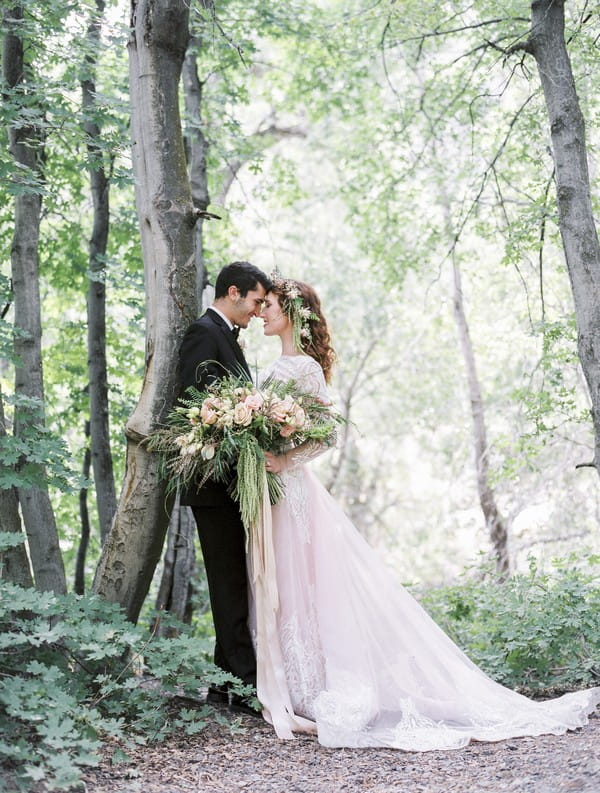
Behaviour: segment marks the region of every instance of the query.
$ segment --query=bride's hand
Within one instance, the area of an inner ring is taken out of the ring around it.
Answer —
[[[285,463],[286,463],[284,455],[275,455],[269,452],[265,452],[265,465],[267,473],[280,474],[285,468]]]

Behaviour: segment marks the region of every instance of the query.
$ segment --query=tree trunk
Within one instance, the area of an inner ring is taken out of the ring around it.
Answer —
[[[531,30],[526,49],[532,53],[537,64],[548,113],[556,174],[559,225],[573,295],[578,333],[578,353],[591,396],[593,425],[595,433],[595,449],[592,464],[600,475],[600,247],[592,209],[586,148],[585,125],[578,99],[564,35],[564,0],[537,0],[532,3]]]
[[[43,134],[41,127],[30,121],[32,108],[24,58],[24,45],[21,35],[23,28],[23,5],[16,4],[3,13],[6,30],[3,46],[3,70],[5,83],[13,92],[12,103],[18,102],[21,97],[27,114],[13,121],[8,130],[10,150],[23,176],[23,183],[35,182],[15,195],[15,223],[11,253],[11,267],[14,297],[15,353],[15,393],[17,397],[14,432],[17,437],[25,433],[31,424],[43,422],[43,416],[18,404],[18,397],[33,398],[40,406],[44,406],[44,397],[41,346],[41,314],[38,267],[38,247],[41,210],[41,186],[43,179]],[[18,496],[27,533],[34,576],[37,588],[62,593],[66,592],[66,579],[55,520],[47,489],[43,467],[38,466],[41,483],[38,487],[18,488]]]
[[[182,622],[189,623],[192,615],[191,601],[195,563],[195,547],[194,542],[196,526],[190,507],[180,507],[178,499],[174,506],[169,526],[166,550],[164,557],[162,576],[156,603],[157,613],[167,612]],[[177,630],[172,626],[161,624],[159,615],[156,631],[159,636],[177,636]]]
[[[96,120],[96,95],[95,76],[98,51],[100,42],[101,20],[105,5],[104,0],[96,0],[96,11],[88,26],[86,38],[86,51],[81,82],[84,120],[83,126],[87,141],[88,165],[94,210],[92,234],[89,245],[89,268],[87,302],[87,328],[91,453],[97,506],[102,542],[106,540],[116,509],[116,497],[110,441],[107,365],[106,355],[105,278],[105,259],[109,227],[109,184],[104,167],[100,128]]]
[[[180,620],[191,619],[192,580],[195,562],[195,522],[189,507],[181,507],[176,501],[169,525],[161,579],[156,605],[157,611],[168,611]],[[187,124],[187,131],[185,139],[193,206],[202,212],[206,210],[210,202],[208,188],[206,158],[209,143],[203,133],[202,118],[202,84],[198,75],[195,49],[201,42],[197,39],[190,42],[183,65],[182,73]],[[200,216],[194,228],[194,253],[196,273],[196,296],[198,308],[202,303],[202,297],[206,281],[203,253],[203,228],[204,218]],[[156,627],[160,635],[173,635],[173,628]]]
[[[183,0],[133,0],[132,5],[132,32],[129,44],[132,112],[132,145],[137,205],[144,263],[146,296],[146,360],[144,380],[139,401],[126,426],[127,446],[126,474],[118,508],[97,569],[94,590],[108,599],[123,605],[130,619],[136,620],[148,590],[162,548],[171,510],[171,500],[166,497],[166,483],[160,479],[158,455],[147,451],[144,441],[170,410],[178,391],[177,365],[179,344],[186,327],[196,318],[197,309],[193,241],[194,213],[186,168],[178,100],[178,85],[188,41],[188,4]]]
[[[196,55],[193,47],[198,46],[198,40],[193,40],[188,48],[183,67],[183,78],[184,96],[188,127],[187,142],[191,190],[194,207],[202,212],[206,210],[210,201],[208,189],[206,157],[209,144],[203,132],[202,119],[202,84],[198,76]],[[206,282],[203,254],[203,218],[199,217],[194,230],[194,241],[197,287],[197,305],[201,306],[203,292]]]
[[[79,595],[83,595],[85,590],[85,563],[90,535],[90,526],[88,504],[88,489],[85,485],[80,488],[79,497],[79,503],[81,534],[76,556],[74,588],[75,593]],[[82,466],[82,475],[86,481],[89,477],[91,462],[91,451],[89,443],[87,443],[84,452],[84,458]],[[87,440],[90,438],[90,422],[86,420],[84,433]]]
[[[508,535],[505,523],[498,508],[493,490],[489,484],[489,457],[483,401],[477,371],[475,358],[464,306],[460,270],[455,260],[453,264],[454,286],[454,295],[453,299],[454,313],[467,374],[473,430],[478,494],[488,533],[494,549],[497,570],[502,578],[509,572]]]
[[[464,305],[460,267],[456,259],[456,253],[453,249],[452,254],[453,280],[453,304],[454,316],[467,377],[475,458],[476,479],[478,496],[490,540],[494,551],[497,573],[502,580],[510,572],[510,560],[508,548],[508,530],[497,504],[495,493],[489,482],[489,453],[484,405],[473,346]],[[457,239],[450,212],[451,201],[444,184],[439,184],[439,195],[446,219],[446,230],[450,239]]]
[[[0,532],[9,532],[21,536],[23,540],[22,544],[13,547],[0,552],[0,578],[23,587],[33,587],[33,582],[29,562],[25,548],[25,536],[23,532],[18,507],[18,500],[16,491],[14,487],[0,488]],[[2,395],[0,390],[0,439],[7,435]]]

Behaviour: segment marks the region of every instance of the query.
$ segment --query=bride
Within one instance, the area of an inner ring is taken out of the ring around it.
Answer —
[[[257,692],[265,717],[281,739],[292,738],[294,732],[315,733],[320,743],[330,747],[388,747],[413,751],[460,748],[472,740],[489,741],[548,733],[558,734],[583,726],[600,700],[600,687],[572,693],[550,701],[535,702],[493,681],[471,662],[398,582],[305,464],[325,449],[309,443],[277,456],[266,453],[267,469],[282,476],[286,497],[269,511],[260,542],[250,549],[251,622],[256,646],[258,671]],[[328,402],[327,386],[335,356],[318,297],[309,285],[276,277],[263,305],[264,334],[281,339],[282,354],[261,377],[296,381],[298,387]]]

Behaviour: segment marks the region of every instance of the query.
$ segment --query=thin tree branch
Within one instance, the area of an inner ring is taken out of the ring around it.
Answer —
[[[276,122],[272,122],[266,127],[261,126],[273,115],[271,113],[267,118],[261,121],[254,133],[250,135],[250,139],[272,138],[271,142],[262,145],[266,147],[282,139],[295,137],[302,138],[306,138],[308,134],[307,130],[299,124],[291,126],[279,126]],[[229,191],[238,174],[241,169],[250,158],[250,154],[248,157],[237,157],[230,161],[225,160],[227,164],[222,177],[222,181],[216,203],[219,205],[224,205]]]
[[[416,41],[423,42],[427,39],[436,37],[452,35],[470,30],[475,30],[481,28],[508,22],[517,22],[530,23],[530,19],[521,17],[506,17],[487,20],[472,24],[444,30],[438,29],[425,33],[397,40],[391,43],[390,46],[396,46]]]
[[[352,402],[357,384],[362,373],[366,365],[368,359],[378,343],[377,337],[370,340],[370,341],[353,371],[353,375],[346,392],[346,395],[343,401],[344,408],[343,415],[345,422],[343,426],[342,443],[337,459],[332,468],[330,476],[325,488],[330,492],[335,485],[346,457],[347,449],[347,444],[350,428],[350,414],[352,406]]]
[[[554,180],[555,172],[555,168],[553,168],[552,173],[545,186],[544,195],[544,199],[542,215],[540,226],[540,230],[538,252],[539,274],[539,285],[541,304],[541,315],[543,339],[543,348],[546,352],[545,305],[545,300],[543,280],[543,266],[544,262],[543,257],[546,228],[547,214],[546,209],[548,201],[549,190],[551,185]]]
[[[532,99],[535,94],[530,94],[522,104],[509,123],[508,129],[505,136],[489,164],[483,174],[480,187],[458,227],[451,245],[445,255],[444,259],[448,257],[454,251],[469,218],[479,201],[487,183],[490,174],[494,169],[497,162],[505,149],[514,127],[525,108]]]

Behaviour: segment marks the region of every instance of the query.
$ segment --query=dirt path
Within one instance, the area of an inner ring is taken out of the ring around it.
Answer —
[[[111,767],[108,763],[86,776],[86,793],[233,793],[240,790],[260,793],[413,793],[600,793],[600,716],[598,712],[586,728],[563,736],[545,736],[505,741],[492,744],[473,744],[463,750],[422,753],[407,753],[390,750],[333,750],[320,747],[313,737],[300,737],[294,741],[280,742],[267,724],[250,717],[238,719],[243,731],[231,735],[227,727],[212,725],[195,737],[137,751],[132,765]]]

